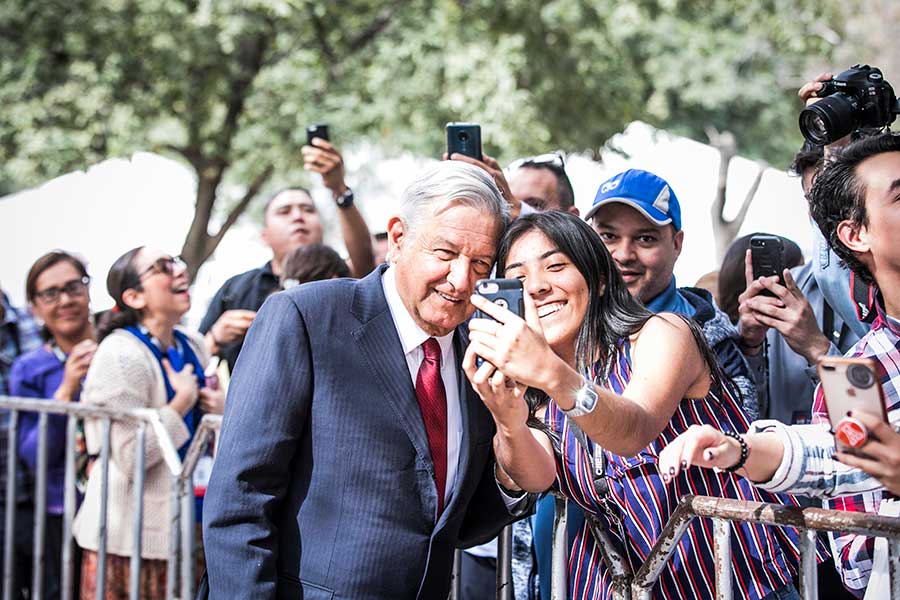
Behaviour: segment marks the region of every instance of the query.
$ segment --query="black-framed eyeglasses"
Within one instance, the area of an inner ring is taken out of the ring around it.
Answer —
[[[148,267],[144,271],[139,274],[139,280],[143,280],[147,275],[156,274],[164,274],[169,276],[173,276],[187,268],[186,264],[180,256],[176,257],[161,257],[156,260]]]
[[[514,161],[509,165],[508,170],[511,172],[523,167],[528,167],[530,166],[556,168],[556,169],[565,170],[565,158],[561,152],[557,152],[548,153],[535,156],[522,158]]]
[[[90,281],[90,277],[85,276],[68,282],[61,286],[48,288],[40,291],[35,291],[35,298],[45,305],[53,305],[59,302],[63,293],[67,294],[70,298],[81,297],[85,297]]]

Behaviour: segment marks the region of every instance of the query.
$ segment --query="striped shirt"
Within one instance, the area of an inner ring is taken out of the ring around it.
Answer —
[[[690,494],[768,502],[796,504],[791,497],[778,497],[757,489],[746,480],[735,475],[696,467],[684,471],[669,485],[664,484],[657,466],[659,453],[666,444],[695,424],[709,424],[717,428],[745,432],[748,424],[739,402],[730,391],[714,384],[705,398],[683,400],[658,438],[636,456],[625,458],[601,449],[588,440],[592,452],[604,452],[609,490],[608,500],[604,502],[594,488],[590,455],[579,442],[564,414],[552,400],[548,405],[545,420],[561,439],[561,455],[557,457],[557,488],[588,513],[595,516],[636,571],[647,557],[682,496]],[[732,526],[732,560],[734,597],[756,600],[789,584],[798,561],[796,531],[735,522]],[[712,522],[707,519],[694,519],[680,542],[653,589],[653,598],[714,599],[715,576]],[[569,597],[575,599],[608,599],[612,596],[611,576],[601,563],[599,550],[586,523],[576,537],[569,562]],[[594,381],[620,395],[631,378],[630,342],[626,339],[618,346],[607,382],[601,382],[595,366]]]
[[[831,498],[880,490],[884,487],[875,478],[860,470],[833,460],[835,450],[834,439],[828,424],[793,425],[789,426],[775,420],[761,420],[751,424],[750,433],[772,433],[780,438],[784,451],[782,461],[769,481],[755,484],[760,488],[777,493],[787,493],[812,497]],[[900,419],[900,411],[894,411],[891,415],[891,421],[897,423]]]
[[[888,413],[895,424],[900,416],[897,411],[900,407],[900,322],[886,316],[882,298],[878,295],[876,303],[877,315],[870,331],[847,352],[846,356],[870,358],[875,361],[878,368]],[[845,534],[830,534],[832,549],[836,564],[846,587],[861,597],[864,593],[871,574],[875,539],[861,535]],[[859,512],[877,513],[881,507],[882,501],[896,498],[880,486],[875,489],[871,478],[860,476],[861,493],[825,501],[826,508]],[[816,390],[813,411],[813,423],[828,423],[823,392],[820,385]]]

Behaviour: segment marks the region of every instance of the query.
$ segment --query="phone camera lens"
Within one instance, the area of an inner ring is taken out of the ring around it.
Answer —
[[[466,142],[469,140],[469,136],[468,132],[464,131],[460,132],[458,136],[460,141]]]
[[[850,365],[846,373],[848,381],[853,385],[859,388],[865,389],[874,386],[875,380],[873,373],[866,366],[855,364],[857,365]]]

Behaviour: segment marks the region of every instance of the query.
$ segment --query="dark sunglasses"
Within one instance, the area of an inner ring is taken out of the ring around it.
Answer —
[[[45,305],[52,305],[58,303],[63,293],[67,294],[71,298],[85,296],[90,282],[90,277],[85,276],[78,279],[72,280],[59,287],[53,287],[34,292],[35,298]]]
[[[143,280],[147,275],[156,274],[164,274],[169,276],[173,276],[187,268],[186,264],[180,256],[178,257],[161,257],[152,263],[149,267],[139,274],[139,280]]]

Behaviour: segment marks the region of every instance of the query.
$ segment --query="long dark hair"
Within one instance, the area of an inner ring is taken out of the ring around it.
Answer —
[[[511,246],[523,235],[536,229],[550,239],[559,250],[569,258],[586,281],[589,295],[587,311],[576,340],[576,369],[583,374],[589,373],[592,366],[599,361],[601,366],[601,376],[605,378],[609,372],[616,347],[621,340],[638,332],[654,314],[630,294],[611,256],[599,236],[589,225],[570,213],[559,211],[548,211],[526,215],[518,219],[509,227],[499,245],[497,263],[497,273],[504,273]],[[726,379],[714,354],[709,346],[700,327],[692,319],[680,316],[690,329],[699,351],[715,380],[720,383]],[[533,409],[546,400],[546,395],[531,392],[525,395]]]
[[[100,321],[97,334],[99,342],[115,330],[124,327],[137,325],[141,319],[141,315],[139,311],[125,304],[122,297],[125,291],[129,289],[141,290],[140,276],[134,264],[136,256],[144,248],[141,246],[130,250],[118,258],[111,267],[107,277],[107,290],[109,294],[115,301],[115,307],[104,314]]]

